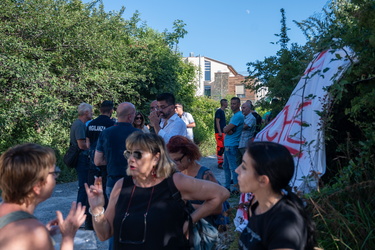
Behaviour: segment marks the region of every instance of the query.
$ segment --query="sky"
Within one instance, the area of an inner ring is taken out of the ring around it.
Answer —
[[[122,6],[126,7],[123,17],[128,20],[135,11],[139,11],[141,20],[150,27],[160,32],[165,30],[172,31],[173,22],[178,19],[183,20],[188,34],[179,42],[179,50],[185,58],[192,53],[196,56],[205,56],[229,64],[240,74],[247,75],[247,62],[263,61],[265,57],[273,56],[280,49],[280,45],[271,43],[280,40],[273,34],[279,34],[281,27],[281,8],[285,9],[287,27],[290,28],[288,35],[291,43],[306,44],[306,39],[302,32],[292,20],[301,21],[313,15],[318,15],[330,0],[234,0],[230,1],[218,0],[117,0],[102,0],[106,11],[119,11]],[[89,0],[83,2],[90,2]]]

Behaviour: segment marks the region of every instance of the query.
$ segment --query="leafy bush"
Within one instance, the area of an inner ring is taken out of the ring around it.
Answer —
[[[167,46],[176,43],[182,34],[179,26],[176,32],[159,33],[144,25],[139,25],[139,14],[135,13],[130,20],[125,20],[121,17],[124,11],[105,13],[103,4],[96,7],[96,3],[84,4],[80,1],[31,0],[25,1],[1,0],[0,5],[0,86],[2,98],[0,100],[0,153],[18,143],[33,142],[52,147],[56,150],[59,166],[64,166],[60,158],[68,146],[70,125],[77,116],[77,107],[82,101],[97,106],[104,100],[111,100],[116,104],[126,101],[132,102],[141,110],[147,110],[149,100],[155,99],[156,95],[163,92],[173,92],[180,101],[190,104],[194,98],[195,86],[191,83],[194,77],[194,67],[183,62],[180,55]],[[167,41],[165,35],[174,37],[173,42]],[[183,23],[179,22],[178,25],[183,27]]]
[[[196,97],[189,110],[189,111],[193,116],[197,125],[194,129],[194,140],[199,146],[202,154],[206,156],[208,155],[212,155],[216,153],[216,142],[214,132],[214,115],[217,109],[220,105],[220,103],[209,98],[205,97]]]

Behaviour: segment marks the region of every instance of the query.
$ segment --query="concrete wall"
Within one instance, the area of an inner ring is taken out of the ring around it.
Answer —
[[[215,74],[215,81],[211,83],[211,98],[218,101],[224,98],[225,98],[228,93],[229,79],[229,72],[224,72],[226,73],[220,72],[216,73]]]

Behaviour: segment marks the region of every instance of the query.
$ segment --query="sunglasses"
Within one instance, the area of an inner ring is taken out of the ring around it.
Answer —
[[[135,120],[142,120],[142,117],[135,117]]]
[[[179,159],[174,159],[173,161],[176,163],[181,163],[183,158],[187,155],[183,154]]]
[[[131,155],[132,156],[136,159],[139,160],[142,158],[142,152],[138,151],[134,151],[132,152],[128,150],[125,150],[124,153],[124,157],[127,159],[129,159]]]

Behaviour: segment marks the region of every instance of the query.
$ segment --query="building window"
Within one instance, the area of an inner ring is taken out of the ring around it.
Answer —
[[[211,81],[211,62],[209,61],[204,61],[205,63],[205,81]]]
[[[211,95],[211,86],[206,86],[208,85],[204,86],[204,95],[210,97]]]
[[[236,85],[235,88],[235,92],[236,96],[240,98],[244,98],[246,97],[245,92],[245,86],[243,85]]]

